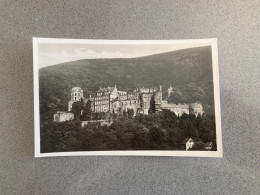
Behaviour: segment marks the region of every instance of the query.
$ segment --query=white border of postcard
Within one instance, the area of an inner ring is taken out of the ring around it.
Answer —
[[[67,39],[45,38],[33,38],[33,63],[34,85],[34,135],[35,157],[43,157],[66,156],[92,156],[96,155],[125,156],[172,156],[195,157],[223,157],[222,148],[221,116],[220,111],[220,100],[219,77],[218,57],[217,42],[217,38],[209,39],[171,40],[100,40],[78,39]],[[189,44],[193,47],[204,46],[208,45],[212,47],[213,74],[214,92],[215,111],[216,133],[217,151],[186,151],[164,150],[140,150],[132,151],[128,150],[122,151],[93,151],[71,152],[64,152],[42,153],[40,151],[40,124],[39,101],[39,87],[38,72],[39,68],[38,53],[38,43],[56,43],[79,44]]]

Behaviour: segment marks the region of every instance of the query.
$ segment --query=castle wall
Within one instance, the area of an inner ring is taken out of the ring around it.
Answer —
[[[105,112],[110,111],[110,95],[105,95],[103,96],[99,96],[95,97],[93,102],[94,104],[93,103],[94,108],[94,112]]]
[[[81,126],[83,127],[87,125],[87,124],[96,123],[100,123],[100,126],[106,126],[104,125],[110,126],[113,122],[109,120],[94,120],[90,121],[81,121]]]
[[[119,101],[119,107],[120,107],[122,112],[125,111],[127,112],[128,109],[132,109],[134,110],[134,114],[135,116],[137,111],[140,107],[140,101],[139,99],[129,100],[130,99],[127,100]]]
[[[158,112],[161,110],[162,100],[162,92],[160,91],[161,92],[156,92],[155,95],[154,100],[155,98],[155,111]]]
[[[138,90],[142,93],[152,93],[158,91],[154,88],[141,88]]]
[[[70,112],[56,112],[58,113],[54,114],[54,122],[62,122],[70,120],[73,120],[74,118],[74,114]]]
[[[140,111],[141,114],[148,115],[148,112],[150,108],[151,103],[151,99],[153,95],[153,93],[142,93],[140,99],[140,106],[141,110]]]
[[[124,95],[122,95],[118,96],[118,100],[120,101],[124,101],[128,99],[126,98],[128,98],[126,94]]]
[[[139,98],[139,93],[133,93],[131,94],[127,94],[127,99],[132,100],[138,100]]]
[[[119,102],[118,100],[114,100],[116,101],[111,101],[110,108],[110,112],[113,114],[119,114],[118,111],[119,107],[120,109]]]
[[[191,113],[189,112],[189,108],[190,108],[188,104],[179,104],[169,103],[166,101],[162,101],[162,103],[161,108],[163,109],[167,109],[173,112],[178,116],[183,116],[181,115],[185,113],[187,114]]]
[[[199,115],[201,115],[202,117],[203,113],[204,113],[202,104],[198,102],[194,103],[193,102],[190,106],[191,112],[192,113],[197,117]]]
[[[68,111],[70,112],[72,110],[72,106],[73,102],[76,102],[71,100],[68,102]]]
[[[116,87],[115,87],[111,93],[110,96],[110,100],[112,100],[118,97],[118,91]]]

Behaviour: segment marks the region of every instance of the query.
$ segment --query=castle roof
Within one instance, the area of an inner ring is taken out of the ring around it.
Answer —
[[[82,92],[82,91],[81,87],[74,87],[70,90],[73,92]]]
[[[193,138],[185,138],[187,139],[183,140],[182,144],[185,144],[190,141],[193,142],[195,142],[191,139]]]
[[[115,89],[113,87],[101,88],[101,86],[98,90],[98,92],[111,92]]]
[[[127,94],[127,92],[125,91],[119,91],[118,89],[118,93],[122,93]]]
[[[112,92],[115,88],[116,90],[116,84],[114,87],[111,87],[101,88],[101,86],[98,90],[98,92]]]

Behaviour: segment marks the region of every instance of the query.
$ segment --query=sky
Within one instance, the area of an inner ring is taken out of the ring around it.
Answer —
[[[146,56],[161,53],[184,49],[193,47],[204,46],[200,44],[193,44],[192,46],[189,44],[137,44],[83,44],[61,43],[39,43],[38,46],[39,64],[39,68],[41,68],[58,64],[66,62],[74,61],[82,59],[89,59],[112,58],[132,58]]]

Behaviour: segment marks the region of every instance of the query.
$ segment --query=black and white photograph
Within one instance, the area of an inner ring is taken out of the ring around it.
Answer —
[[[176,40],[138,40],[134,41],[128,40],[94,40],[33,38],[34,72],[35,152],[35,157],[93,155],[125,155],[148,156],[177,156],[222,157],[222,145],[220,111],[219,84],[217,52],[217,39]]]

